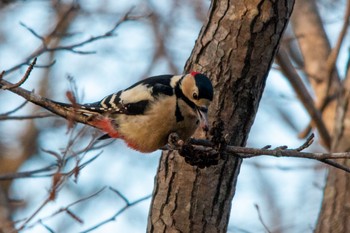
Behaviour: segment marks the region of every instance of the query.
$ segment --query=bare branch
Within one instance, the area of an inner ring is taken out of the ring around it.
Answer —
[[[44,200],[44,201],[30,216],[24,220],[24,222],[22,223],[18,229],[18,231],[20,231],[24,229],[27,224],[28,223],[45,207],[51,200],[49,196],[48,198]]]
[[[14,84],[7,85],[3,85],[2,84],[1,89],[6,90],[15,88],[21,86],[28,78],[36,63],[37,59],[36,57],[35,57],[32,62],[27,69],[26,72],[20,81]]]
[[[260,210],[259,206],[256,204],[254,204],[255,207],[257,211],[259,219],[264,228],[268,233],[272,233],[267,226],[263,220]]]
[[[7,180],[9,180],[21,178],[31,178],[35,177],[35,175],[52,171],[57,168],[57,166],[56,164],[52,164],[43,168],[30,171],[20,172],[5,174],[1,174],[0,177],[0,181]],[[46,176],[44,177],[51,176],[52,176],[52,174],[43,174],[45,175],[41,175],[41,177]]]
[[[317,109],[314,104],[313,100],[300,78],[289,59],[289,58],[283,47],[281,47],[278,52],[276,57],[278,62],[282,69],[282,71],[288,79],[296,92],[298,96],[303,103],[303,104],[310,115],[314,123],[320,134],[320,136],[327,147],[330,148],[330,140],[331,142],[330,136],[322,119],[321,113]]]
[[[35,30],[29,27],[25,24],[22,22],[20,22],[21,27],[22,26],[30,32],[36,37],[42,41],[44,44],[45,42],[45,38],[41,36],[36,32],[35,31]]]
[[[109,189],[115,193],[122,199],[123,199],[123,200],[128,206],[130,204],[129,200],[119,191],[113,188],[114,187],[109,187]]]
[[[350,21],[350,1],[347,1],[347,5],[345,11],[344,20],[341,31],[338,38],[335,46],[332,50],[327,59],[326,64],[329,77],[330,76],[334,69],[336,61],[338,57],[341,46],[342,45],[348,29]]]
[[[309,147],[314,141],[314,134],[311,134],[307,139],[304,144],[303,144],[299,147],[294,150],[298,151],[301,151]]]
[[[146,196],[141,198],[133,202],[127,203],[126,204],[126,205],[114,214],[114,215],[107,219],[85,230],[80,232],[81,233],[85,233],[90,232],[112,221],[115,221],[117,217],[128,209],[138,204],[139,203],[144,201],[150,198],[153,195],[148,195]],[[115,192],[114,190],[111,191]]]
[[[346,172],[350,173],[350,168],[329,159],[350,159],[350,152],[330,153],[322,153],[300,152],[310,146],[313,140],[314,135],[311,135],[304,144],[295,149],[289,149],[285,146],[281,146],[271,150],[269,145],[261,149],[245,147],[231,146],[228,145],[224,147],[224,151],[227,155],[236,156],[242,158],[250,158],[260,156],[286,157],[303,158],[314,159],[332,166],[342,170]],[[185,146],[192,146],[195,154],[198,152],[206,154],[205,159],[207,159],[218,154],[218,151],[216,151],[216,145],[212,142],[207,140],[199,139],[192,139],[184,145],[179,145],[173,144],[177,147],[171,149],[180,150]],[[163,149],[169,149],[168,147]],[[201,164],[198,165],[201,166]]]
[[[21,63],[14,66],[6,70],[6,75],[18,69],[23,66],[28,64],[30,60],[43,54],[48,52],[59,51],[66,51],[83,55],[96,53],[93,51],[81,51],[76,49],[84,46],[93,42],[104,39],[116,36],[115,32],[119,27],[122,23],[130,21],[137,20],[146,16],[131,16],[133,8],[132,8],[124,14],[116,23],[111,29],[106,32],[102,34],[97,36],[93,36],[87,39],[80,42],[69,45],[61,46],[56,46],[51,48],[49,47],[47,39],[41,36],[28,26],[22,23],[21,25],[31,32],[34,36],[38,38],[42,41],[42,45],[34,52],[29,56]],[[72,12],[77,8],[73,5],[62,18],[61,21],[65,20],[68,14]],[[41,66],[35,66],[38,67],[45,68],[53,65],[54,61],[52,64]],[[52,33],[48,36],[51,37],[55,32],[60,25],[57,26]]]
[[[350,152],[328,153],[321,153],[303,152],[297,151],[304,147],[303,145],[295,149],[288,149],[284,146],[278,147],[274,149],[264,149],[266,148],[261,149],[245,147],[233,146],[226,146],[225,151],[226,153],[243,158],[250,158],[259,156],[263,155],[277,157],[285,157],[304,158],[320,160],[325,159],[350,159]],[[190,144],[195,145],[207,147],[210,149],[215,148],[215,144],[207,140],[197,139],[190,139]]]
[[[51,233],[55,233],[52,229],[41,221],[39,223],[47,230]]]
[[[106,187],[102,187],[101,189],[91,194],[76,201],[70,204],[63,208],[61,208],[51,214],[36,221],[31,224],[26,226],[24,229],[30,229],[37,225],[38,224],[44,224],[42,223],[46,220],[48,220],[60,214],[65,212],[68,213],[73,213],[68,209],[71,207],[81,203],[82,202],[86,201],[98,196],[100,193],[104,191]]]
[[[38,113],[34,115],[20,116],[16,116],[0,115],[0,121],[7,120],[26,120],[33,119],[44,118],[53,117],[57,117],[57,115],[51,113],[47,113],[41,112],[43,113]]]
[[[90,121],[91,117],[81,114],[77,114],[74,110],[73,108],[69,109],[62,106],[52,101],[20,87],[13,87],[13,85],[17,85],[8,82],[2,79],[1,81],[0,79],[0,87],[12,87],[8,90],[10,91],[17,94],[21,96],[27,100],[44,108],[64,118],[68,119],[72,119],[76,122],[81,122],[79,123],[87,124],[93,126]],[[97,113],[95,117],[103,117],[101,116]]]
[[[14,109],[9,111],[5,113],[0,114],[0,119],[1,121],[2,117],[4,118],[12,114],[13,113],[17,112],[19,110],[25,106],[28,102],[29,101],[24,101],[23,103]]]

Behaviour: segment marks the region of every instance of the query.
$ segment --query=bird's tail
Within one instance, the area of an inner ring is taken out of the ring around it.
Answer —
[[[70,121],[86,124],[99,129],[107,133],[109,137],[120,138],[117,130],[117,125],[114,119],[111,118],[102,114],[106,110],[98,106],[99,102],[83,105],[78,104],[74,103],[71,104],[54,101],[31,92],[20,87],[15,87],[11,88],[8,88],[8,90],[21,96],[28,101],[40,106],[55,114],[60,116]],[[11,86],[12,84],[2,79],[0,81],[0,88],[7,86]]]
[[[117,125],[114,119],[110,118],[101,114],[105,112],[105,108],[100,107],[99,102],[98,102],[87,104],[82,105],[74,103],[75,104],[70,104],[53,101],[52,102],[54,103],[61,106],[69,111],[72,111],[76,114],[84,115],[89,117],[88,124],[103,131],[107,133],[99,138],[99,140],[110,138],[120,138],[120,136],[116,128]]]

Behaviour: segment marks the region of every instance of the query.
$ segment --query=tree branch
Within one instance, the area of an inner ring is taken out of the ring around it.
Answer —
[[[48,110],[66,119],[71,121],[78,122],[89,125],[94,127],[91,122],[91,119],[100,117],[103,118],[103,116],[99,114],[95,114],[94,116],[88,116],[83,114],[79,114],[72,108],[67,108],[58,104],[53,101],[36,94],[20,87],[19,86],[24,83],[29,76],[33,66],[34,62],[29,66],[26,73],[22,79],[18,83],[14,84],[11,83],[2,79],[2,75],[0,75],[0,89],[8,90],[16,94],[21,96],[27,100]]]
[[[48,41],[46,37],[41,36],[28,26],[22,23],[20,24],[24,27],[32,34],[37,38],[38,38],[42,41],[42,45],[34,52],[29,56],[21,63],[14,66],[6,70],[6,75],[18,69],[23,66],[28,64],[30,60],[43,54],[48,52],[59,51],[68,51],[74,53],[83,54],[87,54],[96,53],[93,51],[80,51],[76,49],[93,42],[115,36],[115,32],[119,27],[123,23],[129,21],[136,20],[145,16],[131,16],[131,11],[132,13],[133,8],[132,8],[124,14],[116,23],[111,29],[101,35],[93,36],[80,42],[69,45],[57,46],[50,48],[48,44],[49,44],[50,40]],[[77,8],[74,5],[65,13],[60,22],[62,21],[66,19],[70,13],[71,13]],[[60,25],[59,23],[55,29],[50,33],[49,37],[50,39]],[[47,67],[53,65],[53,62],[52,64],[41,66],[35,66],[38,67]]]
[[[242,147],[226,145],[223,152],[242,158],[249,158],[264,155],[279,157],[289,157],[315,159],[350,173],[350,168],[349,168],[328,159],[350,159],[350,152],[330,153],[322,153],[300,152],[310,146],[314,137],[312,134],[303,145],[295,149],[289,149],[285,146],[269,149],[269,147],[265,147],[261,149]],[[91,122],[91,116],[76,113],[73,108],[66,108],[50,100],[35,94],[34,93],[19,87],[29,76],[32,66],[29,66],[25,75],[20,82],[16,84],[12,84],[0,78],[0,88],[7,87],[11,87],[6,89],[23,97],[29,101],[43,107],[56,114],[70,121],[83,123],[94,127]],[[219,153],[218,149],[216,149],[217,145],[210,141],[199,139],[191,139],[189,147],[185,148],[188,150],[191,146],[197,151],[204,152],[204,157],[209,160],[209,165],[217,164],[218,157],[216,157]],[[326,139],[329,144],[330,141],[329,136],[316,109],[310,107],[310,112],[314,113],[315,120],[318,124],[320,134]],[[292,75],[297,75],[294,69],[290,71],[289,61],[286,54],[283,55],[283,50],[281,50],[278,58],[284,69],[295,73]],[[184,145],[183,141],[179,142],[178,138],[172,139],[175,135],[169,135],[169,142],[174,142],[170,149],[182,150],[189,145]],[[97,113],[95,117],[104,117]],[[303,86],[300,88],[302,89],[296,88],[296,90],[302,90]],[[201,155],[199,159],[203,159],[203,155]],[[169,147],[164,148],[169,150]]]
[[[346,9],[345,10],[344,21],[338,38],[335,46],[331,51],[327,59],[326,64],[328,74],[330,77],[332,72],[333,72],[335,64],[337,60],[341,46],[342,45],[348,29],[350,20],[350,1],[348,0],[347,3]]]
[[[117,194],[120,198],[122,198],[125,203],[125,206],[123,207],[114,214],[114,215],[107,219],[85,230],[80,232],[81,233],[85,233],[90,232],[102,226],[103,225],[112,221],[115,221],[117,217],[128,209],[138,204],[139,203],[144,201],[150,198],[153,195],[148,195],[139,199],[135,201],[131,202],[123,195],[118,191],[117,191],[113,188],[110,187],[110,190]]]
[[[295,70],[286,52],[282,46],[278,52],[276,57],[277,61],[280,66],[283,73],[287,77],[297,94],[299,98],[302,102],[308,112],[318,131],[322,140],[329,149],[331,140],[330,136],[323,121],[321,114],[315,106],[313,100],[308,91],[302,82],[298,74]]]
[[[36,65],[37,58],[35,57],[32,62],[27,69],[26,72],[20,81],[14,84],[8,85],[3,85],[1,88],[4,90],[12,89],[20,86],[26,81],[34,67],[35,63]],[[2,74],[0,78],[2,78],[3,75]]]
[[[342,170],[346,172],[350,173],[350,168],[329,159],[350,159],[350,152],[330,153],[324,153],[302,152],[302,151],[310,146],[314,140],[314,136],[312,133],[306,141],[300,146],[294,149],[290,149],[286,146],[280,146],[270,150],[270,145],[260,148],[262,149],[227,145],[225,146],[221,146],[220,151],[230,156],[235,156],[243,159],[261,156],[286,157],[314,159]],[[182,140],[176,141],[177,136],[172,134],[168,137],[174,137],[168,141],[174,142],[163,150],[179,150],[179,155],[185,147],[188,154],[189,150],[192,154],[187,158],[193,158],[187,162],[200,167],[210,166],[215,164],[215,159],[218,160],[217,155],[220,153],[217,145],[211,141],[191,138],[188,142],[184,143]]]

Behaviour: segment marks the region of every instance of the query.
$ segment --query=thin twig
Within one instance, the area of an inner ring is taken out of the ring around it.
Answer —
[[[22,178],[31,178],[38,174],[39,173],[43,173],[53,171],[57,166],[56,164],[52,164],[43,168],[29,171],[12,173],[2,174],[0,174],[0,181],[7,180],[17,179]],[[47,176],[47,174],[44,175]]]
[[[124,196],[126,195],[124,195],[119,191],[118,190],[113,188],[114,187],[109,187],[109,189],[115,193],[128,205],[130,205],[130,204],[129,200]]]
[[[51,233],[55,233],[54,230],[53,230],[48,226],[41,221],[39,223],[47,230]]]
[[[34,219],[34,217],[38,215],[47,204],[55,199],[59,191],[63,186],[69,177],[73,176],[77,179],[78,172],[82,169],[88,164],[95,160],[102,152],[102,151],[84,163],[80,163],[82,160],[78,160],[77,164],[71,169],[67,172],[62,172],[66,165],[68,160],[77,156],[74,152],[72,148],[72,143],[78,140],[78,138],[82,137],[82,132],[85,132],[85,128],[83,128],[74,135],[74,131],[71,132],[71,136],[65,150],[61,154],[53,151],[45,151],[48,153],[54,155],[58,162],[52,167],[55,169],[55,172],[51,174],[52,180],[52,184],[48,196],[42,203],[28,218],[24,219],[20,226],[19,226],[17,230],[20,231],[24,229],[28,224],[30,222]],[[65,212],[78,222],[82,221],[80,218],[68,209],[66,209]],[[89,143],[89,146],[86,148],[92,147],[93,143]],[[46,169],[51,171],[51,166]],[[86,150],[83,154],[83,157],[87,152]],[[69,152],[72,155],[68,155]]]
[[[265,230],[269,233],[271,233],[271,232],[263,220],[259,207],[257,204],[254,204],[255,207],[257,211],[259,219]]]
[[[340,51],[341,45],[342,45],[348,29],[350,21],[350,0],[348,0],[347,3],[347,5],[345,10],[344,21],[338,38],[335,46],[332,50],[327,59],[326,64],[327,68],[326,70],[328,73],[330,78],[333,71],[338,57]]]
[[[28,64],[30,60],[43,54],[48,52],[59,51],[66,51],[74,53],[83,54],[83,55],[95,53],[94,51],[80,51],[76,49],[86,45],[87,44],[103,39],[109,38],[115,36],[116,36],[115,31],[119,28],[122,23],[139,19],[146,16],[131,16],[133,8],[129,9],[116,23],[112,28],[103,34],[97,36],[93,36],[87,39],[77,43],[69,45],[61,46],[57,46],[50,48],[48,47],[46,39],[43,40],[42,39],[43,37],[38,34],[31,28],[25,25],[25,28],[31,32],[34,36],[42,40],[42,42],[43,42],[41,46],[21,63],[14,66],[6,70],[6,75],[18,69],[23,66]],[[73,11],[75,7],[74,6],[68,10],[67,14]],[[41,66],[39,67],[47,67],[53,65],[51,64],[47,65]],[[35,66],[38,67],[40,66]]]
[[[85,197],[79,199],[71,203],[65,207],[57,210],[51,214],[36,221],[31,224],[26,226],[24,229],[30,229],[34,227],[38,224],[43,224],[44,221],[47,220],[51,219],[52,217],[56,216],[61,213],[69,211],[69,208],[87,200],[89,200],[97,196],[102,192],[104,191],[106,187],[102,187],[101,189]]]
[[[305,143],[302,144],[302,145],[295,149],[295,150],[300,152],[301,151],[309,147],[314,141],[314,135],[313,133],[306,139]]]
[[[7,85],[3,85],[1,88],[4,90],[12,89],[20,86],[27,80],[36,63],[37,59],[36,57],[35,57],[32,62],[27,69],[26,72],[20,81],[14,84]]]
[[[114,214],[114,215],[107,219],[85,230],[80,232],[81,233],[85,233],[90,232],[112,221],[115,221],[117,217],[128,209],[138,204],[139,203],[144,201],[150,198],[153,195],[148,195],[146,196],[141,198],[133,202],[130,202],[126,203],[126,205]],[[114,192],[116,191],[111,190]]]
[[[25,220],[17,230],[20,231],[24,229],[28,222],[29,223],[45,206],[51,201],[50,197],[47,197],[41,205],[27,218]]]
[[[332,166],[342,170],[346,172],[350,173],[350,168],[329,159],[350,159],[350,152],[328,153],[322,153],[300,152],[310,146],[314,136],[313,137],[313,133],[307,140],[304,144],[295,149],[288,149],[284,147],[278,147],[274,149],[270,149],[269,150],[270,146],[261,148],[261,149],[245,147],[233,146],[228,145],[223,152],[233,156],[237,156],[241,158],[250,158],[260,156],[286,157],[303,158],[314,159]],[[210,149],[215,148],[215,144],[211,141],[200,139],[195,139],[191,138],[188,143],[193,145],[197,145],[196,150],[204,151]],[[180,149],[180,145],[179,147],[173,149]],[[203,150],[203,146],[205,147]]]
[[[45,38],[41,36],[33,29],[28,26],[22,22],[20,22],[20,25],[26,29],[33,34],[33,35],[44,43],[45,39]]]
[[[3,116],[4,118],[16,112],[25,106],[28,102],[27,100],[25,101],[17,107],[16,108],[5,113],[0,114],[0,121]]]
[[[15,87],[11,86],[14,85],[4,80],[0,80],[0,87],[3,86],[12,87],[8,90],[10,91],[17,94],[21,96],[27,100],[44,108],[64,118],[70,118],[74,119],[74,121],[90,125],[92,125],[88,122],[90,118],[86,115],[80,114],[75,114],[77,113],[73,109],[69,109],[62,106],[50,100],[36,94],[20,87]],[[96,116],[98,115],[97,113]]]
[[[241,158],[250,158],[264,155],[268,156],[279,157],[285,157],[304,158],[320,160],[327,159],[350,159],[350,152],[328,153],[319,153],[305,152],[301,152],[295,149],[285,149],[279,147],[275,149],[261,149],[245,147],[233,146],[226,146],[225,152],[230,154],[235,155]],[[202,143],[195,140],[190,140],[194,144],[205,146]]]
[[[46,113],[42,112],[34,115],[20,116],[12,116],[0,115],[0,121],[7,120],[26,120],[33,119],[44,118],[53,117],[57,117],[57,115],[50,113]]]

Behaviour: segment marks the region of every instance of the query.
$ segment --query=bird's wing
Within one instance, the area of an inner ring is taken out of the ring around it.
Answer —
[[[151,77],[136,83],[130,87],[126,89],[110,95],[105,97],[101,101],[93,103],[81,105],[81,111],[87,113],[91,113],[95,112],[103,114],[117,114],[136,115],[140,115],[144,114],[147,109],[158,97],[162,95],[171,96],[174,94],[174,89],[171,85],[171,79],[172,75],[163,75],[161,76]]]

